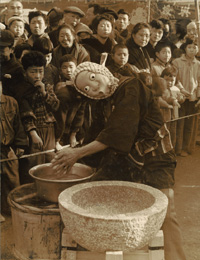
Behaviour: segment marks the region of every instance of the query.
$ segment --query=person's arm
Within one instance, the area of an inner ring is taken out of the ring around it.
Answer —
[[[94,154],[101,151],[102,151],[109,147],[108,146],[98,141],[94,141],[82,147],[77,148],[73,148],[69,147],[64,148],[57,152],[57,154],[53,160],[51,161],[53,169],[55,169],[57,173],[62,174],[64,174],[71,169],[71,168],[77,161],[78,160],[86,156]]]

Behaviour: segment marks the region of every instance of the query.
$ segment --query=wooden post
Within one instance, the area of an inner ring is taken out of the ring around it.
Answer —
[[[195,4],[196,16],[196,21],[198,33],[198,45],[200,51],[200,21],[199,6],[199,1],[197,0],[195,0]]]
[[[151,0],[147,0],[147,5],[148,11],[147,20],[148,24],[150,21],[150,17],[151,11],[150,6],[151,8]]]

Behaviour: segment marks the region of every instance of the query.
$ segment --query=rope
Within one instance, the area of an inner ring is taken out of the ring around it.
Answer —
[[[166,122],[166,123],[175,121],[180,120],[191,117],[195,116],[200,115],[200,111],[199,113],[197,113],[185,116],[180,117],[167,121]]]
[[[1,159],[0,162],[1,163],[3,162],[17,160],[27,158],[34,156],[37,156],[43,154],[54,152],[56,152],[56,149],[50,149],[52,150],[48,150],[35,153],[26,155],[22,155],[21,157],[11,158]],[[180,120],[188,118],[195,116],[200,115],[200,111],[199,113],[197,113],[185,116],[179,117],[178,118],[167,121],[164,123],[173,122],[179,120]],[[67,146],[63,146],[63,148],[71,146],[69,145],[65,145]]]

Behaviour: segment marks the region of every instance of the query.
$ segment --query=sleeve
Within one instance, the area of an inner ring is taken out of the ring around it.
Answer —
[[[79,48],[79,50],[77,62],[79,64],[83,62],[90,61],[90,57],[88,53],[85,48],[81,45],[79,45],[80,50]]]
[[[53,89],[53,86],[49,84],[46,85],[46,89],[47,95],[46,93],[45,101],[51,109],[51,110],[56,111],[57,111],[60,105],[60,102],[55,93]]]
[[[17,102],[16,101],[15,107],[16,105],[16,113],[13,124],[13,128],[15,132],[14,144],[16,147],[20,147],[24,148],[24,147],[28,146],[28,140],[27,135],[26,135],[23,127],[22,124],[20,117],[19,110]]]
[[[121,152],[127,153],[129,152],[136,137],[138,130],[140,115],[140,102],[139,85],[138,80],[134,79],[127,83],[127,85],[122,88],[118,89],[116,104],[115,102],[114,106],[115,106],[114,110],[111,114],[104,129],[100,133],[96,139],[98,141],[103,143],[108,146]]]
[[[70,133],[71,132],[75,133],[79,131],[83,124],[85,115],[86,102],[82,102],[82,103],[79,107],[75,116],[72,123],[71,129]]]

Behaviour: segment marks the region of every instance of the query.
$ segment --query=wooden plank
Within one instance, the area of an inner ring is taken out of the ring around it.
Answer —
[[[114,252],[106,252],[106,258],[104,259],[109,260],[123,260],[123,252],[121,251],[114,251],[116,252],[112,251]]]
[[[149,248],[156,247],[163,247],[164,245],[164,241],[163,232],[164,231],[160,230],[159,231],[154,238],[150,241],[148,245],[149,245]]]

